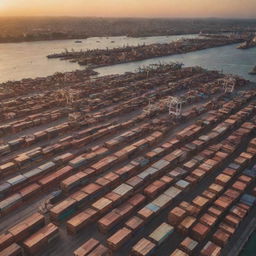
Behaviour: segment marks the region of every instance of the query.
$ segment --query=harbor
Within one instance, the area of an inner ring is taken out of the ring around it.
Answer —
[[[1,158],[0,211],[1,224],[0,247],[4,255],[10,251],[18,255],[68,256],[73,255],[152,255],[168,254],[173,256],[192,251],[196,254],[209,255],[213,250],[219,253],[233,243],[232,237],[238,227],[243,229],[255,208],[255,126],[255,92],[254,85],[242,78],[204,69],[199,67],[183,67],[178,63],[145,66],[135,72],[115,75],[97,76],[88,70],[45,78],[10,83],[1,85],[2,106],[0,131],[2,143],[0,149]]]
[[[54,0],[48,1],[28,0],[21,2],[17,0],[1,0],[0,6],[0,256],[255,256],[256,218],[256,22],[255,12],[256,4],[246,0],[237,3],[188,0],[181,2],[177,0],[169,1],[127,0],[118,5],[115,0],[104,1]]]

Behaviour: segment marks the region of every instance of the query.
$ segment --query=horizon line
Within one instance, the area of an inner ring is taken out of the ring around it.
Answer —
[[[241,17],[233,16],[235,17],[229,16],[231,17],[224,16],[226,17],[220,16],[197,16],[199,17],[193,16],[187,17],[177,16],[173,17],[163,16],[151,16],[153,17],[145,16],[85,16],[67,15],[8,15],[4,16],[0,16],[0,19],[5,18],[92,18],[111,19],[171,19],[218,19],[231,20],[229,19],[240,20],[255,20],[256,18],[256,17]]]

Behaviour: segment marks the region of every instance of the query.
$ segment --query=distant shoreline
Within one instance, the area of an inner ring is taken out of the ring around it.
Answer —
[[[0,44],[15,43],[35,42],[46,41],[70,40],[85,40],[90,38],[99,37],[121,37],[138,38],[142,37],[142,38],[146,37],[169,36],[192,35],[196,35],[200,33],[200,31],[196,32],[186,32],[166,33],[157,33],[145,34],[147,33],[141,34],[132,34],[108,35],[98,35],[84,36],[80,36],[80,37],[76,35],[72,36],[68,35],[65,37],[61,37],[51,38],[53,37],[47,38],[40,38],[28,39],[19,37],[11,39],[2,39],[0,36]],[[217,33],[217,31],[213,31],[209,32],[208,30],[207,34],[213,34]],[[231,33],[234,31],[223,31],[220,33]]]
[[[10,18],[0,17],[0,43],[10,43],[29,42],[42,41],[65,40],[87,39],[93,37],[111,37],[116,36],[139,37],[144,37],[163,36],[197,34],[201,32],[207,34],[241,32],[256,32],[255,19],[218,19],[186,18],[187,19],[178,18],[174,19],[156,18],[92,18],[51,17],[23,18]]]
[[[141,35],[143,34],[133,35],[127,35],[123,34],[117,35],[98,35],[86,36],[78,37],[75,35],[72,37],[69,36],[61,38],[45,38],[31,39],[17,38],[5,40],[1,40],[1,37],[0,40],[0,44],[11,43],[17,43],[32,42],[49,41],[68,40],[85,40],[90,38],[99,37],[128,37],[133,38],[146,37],[165,36],[169,36],[188,35],[196,35],[199,33],[183,33],[179,32],[181,33],[174,33],[164,34],[166,33],[157,34]]]

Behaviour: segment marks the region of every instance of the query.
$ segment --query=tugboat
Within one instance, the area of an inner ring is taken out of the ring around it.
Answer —
[[[253,69],[250,73],[249,71],[249,74],[254,75],[256,75],[256,67],[255,65]]]

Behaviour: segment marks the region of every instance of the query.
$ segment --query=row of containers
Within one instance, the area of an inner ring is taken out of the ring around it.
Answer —
[[[216,93],[220,89],[218,83],[214,83],[212,82],[208,84],[198,85],[199,82],[208,82],[215,78],[215,79],[219,78],[219,74],[212,72],[213,73],[208,72],[202,73],[203,71],[199,69],[196,73],[199,73],[195,79],[194,75],[192,81],[190,77],[182,81],[185,83],[168,83],[168,81],[172,81],[172,79],[165,81],[168,85],[157,93],[154,95],[168,95],[177,89],[180,90],[192,85],[192,84],[196,84],[200,89],[187,93],[183,96],[185,101],[188,103],[193,102],[201,98],[198,94],[206,94],[210,95]],[[12,131],[15,133],[27,128],[42,124],[44,123],[53,121],[63,116],[67,115],[68,109],[62,108],[51,112],[47,112],[43,114],[35,114],[28,117],[23,120],[20,120],[16,122],[10,123],[6,125],[0,126],[0,136]],[[25,137],[21,137],[15,140],[11,141],[4,145],[1,145],[0,150],[0,155],[8,154],[14,150],[23,146],[32,144],[43,139],[52,138],[53,134],[58,134],[58,128],[54,127],[50,127],[47,131],[40,131],[36,133],[32,136]],[[103,118],[106,120],[108,118],[118,114],[121,114],[128,111],[128,109],[136,109],[136,106],[140,105],[141,106],[147,104],[147,99],[142,97],[130,100],[123,104],[113,108],[112,111],[107,111],[99,112],[95,118],[98,121]],[[147,82],[150,86],[154,84],[162,85],[163,81],[158,79],[152,79],[150,79],[154,81]],[[124,88],[128,91],[128,96],[131,88]],[[111,89],[118,92],[119,88],[118,88]],[[183,73],[190,73],[192,72],[187,70]],[[36,107],[39,108],[40,104],[38,103]],[[123,92],[119,92],[118,95],[123,94]],[[142,86],[139,86],[140,91]],[[43,110],[38,110],[39,113]],[[44,132],[49,133],[48,135]],[[22,109],[24,112],[24,107]],[[137,90],[135,87],[135,91]]]
[[[41,141],[49,140],[57,136],[67,132],[73,130],[74,128],[72,124],[67,122],[62,123],[62,124],[48,128],[48,129],[41,130],[32,134],[28,136],[20,136],[19,138],[12,140],[7,143],[0,146],[0,155],[5,155],[23,147],[31,145]],[[6,135],[11,132],[16,133],[28,128],[51,122],[61,118],[67,116],[68,112],[67,108],[60,109],[44,113],[31,115],[23,120],[20,120],[16,122],[0,126],[0,136]],[[118,113],[121,114],[127,111],[127,106],[123,105],[121,108],[119,105]],[[108,112],[107,115],[110,117],[117,114],[117,110],[113,109],[114,110]],[[79,132],[74,134],[74,138],[78,138],[84,134]],[[99,113],[95,118],[95,122],[99,122],[101,118]],[[81,122],[77,128],[82,128],[82,126],[88,124]],[[106,112],[101,115],[106,118]]]
[[[39,114],[34,114],[16,122],[12,122],[8,124],[0,126],[0,136],[8,133],[11,131],[14,133],[19,132],[24,129],[32,127],[38,125],[47,123],[55,120],[59,118],[67,115],[69,109],[64,108]],[[55,136],[59,133],[58,129],[61,129],[61,125],[56,127],[52,127],[48,129],[37,132],[31,136],[23,137],[10,141],[6,145],[1,145],[0,150],[0,155],[4,155],[9,153],[16,149],[26,145],[30,145],[33,143],[44,140],[48,138],[49,139]],[[98,113],[95,117],[98,121],[103,117],[105,119],[114,115],[121,114],[128,111],[126,110],[132,107],[128,105],[124,104],[116,109],[114,107],[112,111]],[[35,107],[38,111],[36,112],[42,112],[46,106],[41,106],[39,102]],[[140,99],[136,99],[131,101],[133,101],[138,103],[142,103]],[[56,104],[55,99],[51,104],[54,106]],[[25,111],[24,106],[19,112]],[[32,109],[31,112],[35,112],[35,110]],[[69,125],[67,124],[63,124],[64,126]],[[118,91],[118,88],[114,89]]]
[[[108,198],[104,197],[96,202],[104,206],[95,213],[92,211],[91,213],[88,209],[81,213],[76,216],[67,222],[67,227],[71,232],[78,231],[87,224],[102,211],[106,211],[112,205],[111,200],[106,200],[111,198],[115,202],[120,202],[120,195],[123,200],[128,196],[133,194],[136,189],[142,185],[146,184],[150,178],[153,179],[168,168],[168,166],[175,166],[181,157],[182,151],[180,155],[175,155],[175,152],[162,159],[158,161],[150,167],[143,171],[138,175],[132,178],[116,188],[116,191],[113,191],[107,195]],[[122,217],[125,213],[129,213],[132,207],[124,203],[116,210],[111,211],[111,212],[101,219],[99,221],[99,226],[100,230],[107,231],[113,227]],[[171,196],[179,192],[177,191],[185,190],[188,186],[188,182],[184,181],[178,181],[173,189],[169,191]],[[169,182],[171,178],[174,182],[176,177],[178,177],[187,172],[189,170],[176,169],[170,173]],[[212,166],[211,162],[200,166],[205,169],[205,172],[210,170],[208,166]],[[222,159],[227,156],[224,154],[218,154],[218,159]],[[117,214],[119,210],[123,214]],[[172,156],[172,162],[169,161]],[[119,187],[122,192],[118,191]],[[65,210],[61,207],[62,212]],[[133,169],[127,166],[126,168]],[[95,205],[93,205],[94,209],[95,212]],[[146,212],[150,211],[147,208]],[[160,201],[163,199],[161,197]]]
[[[36,213],[17,225],[9,229],[7,233],[1,236],[1,248],[8,246],[4,251],[2,255],[22,255],[22,248],[16,244],[23,241],[22,244],[26,251],[33,255],[58,236],[58,227],[51,223],[45,226],[45,218],[40,214]],[[168,218],[169,224],[163,223],[146,238],[141,239],[133,248],[134,255],[151,255],[155,249],[170,237],[174,231],[174,227],[180,222],[182,223],[186,217],[184,213],[187,211],[187,214],[195,216],[196,211],[183,202],[179,207],[180,210],[171,211]],[[90,255],[111,255],[110,249],[116,250],[130,238],[134,230],[130,227],[136,227],[137,231],[141,228],[142,223],[146,221],[138,217],[137,217],[127,221],[127,226],[121,229],[107,240],[109,249],[102,245],[94,239],[90,240],[74,252],[75,256]],[[247,211],[255,204],[255,196],[244,194],[240,199],[240,200],[230,211],[233,218],[226,216],[225,220],[231,222],[231,228],[239,226],[233,221],[240,217],[239,223],[246,215]],[[179,250],[182,250],[184,255],[185,251],[189,252],[193,251],[198,244],[203,238],[197,236],[198,232],[196,232],[196,239],[194,240],[188,237],[181,243],[180,248],[182,249],[178,249],[171,255],[180,255]],[[212,242],[207,242],[201,253],[202,256],[209,256],[214,254],[219,255],[220,250],[217,245]],[[219,236],[224,237],[219,233],[225,230],[230,236],[230,229],[228,230],[222,224],[222,229],[218,230],[213,237],[217,243],[225,243],[225,240],[221,239],[218,241]],[[254,174],[255,178],[256,168],[251,169],[247,169],[242,173],[249,174]],[[198,204],[202,205],[200,200],[193,200],[192,207],[197,208]],[[249,176],[243,175],[243,182],[247,176],[248,181],[250,180]],[[216,209],[225,212],[221,206],[221,208],[217,206]],[[214,215],[209,215],[207,223],[211,219]],[[189,233],[182,228],[182,233]],[[231,168],[229,167],[226,171],[230,172]],[[216,181],[220,180],[216,177]],[[222,215],[218,214],[218,218]],[[256,150],[256,144],[254,144]]]
[[[55,169],[57,165],[56,162],[60,161],[64,163],[74,156],[71,154],[66,153],[61,158],[57,158],[55,162],[49,162],[45,164],[22,175],[19,175],[12,179],[8,180],[8,182],[1,185],[1,190],[3,194],[9,191],[13,191],[13,188],[18,188],[20,184],[22,184],[26,181],[33,181],[34,179],[38,179],[39,176],[44,174]],[[19,202],[22,202],[22,196],[18,193],[1,202],[3,205],[2,210],[3,214],[19,204]],[[64,174],[72,172],[72,168],[78,168],[86,163],[87,159],[82,157],[78,157],[70,162],[70,167],[64,167],[63,169],[59,170],[58,174]],[[97,171],[104,171],[104,163],[108,165],[114,160],[115,162],[116,156],[115,159],[109,159],[111,158],[104,159],[98,163],[98,167],[96,163],[93,167]],[[38,192],[41,184],[33,184],[27,188],[29,192],[25,191],[21,192],[28,196],[28,197],[34,193]],[[180,132],[177,136],[184,139],[189,136],[187,134],[192,135],[191,132],[195,127],[192,126],[182,132]],[[223,132],[225,127],[220,128],[216,128],[216,131]],[[109,146],[112,146],[113,142],[114,141],[110,141]],[[65,191],[65,187],[68,188],[64,182],[63,187]],[[196,129],[197,132],[200,131],[198,126]],[[83,181],[83,176],[79,181]],[[160,136],[162,134],[154,134]],[[189,129],[191,129],[190,134],[189,133]],[[206,137],[201,139],[207,139]],[[76,180],[73,182],[76,183]],[[72,188],[72,181],[71,186]],[[129,138],[129,132],[128,135]]]
[[[148,212],[142,210],[138,212],[138,216],[135,216],[134,218],[127,222],[129,226],[122,228],[109,239],[108,238],[109,247],[113,250],[119,249],[121,245],[128,241],[131,236],[132,231],[131,227],[133,226],[138,229],[145,224],[145,220],[149,220],[152,216],[152,214],[148,214]],[[163,226],[159,227],[160,230],[157,230],[156,233],[160,236],[154,235],[154,231],[151,235],[152,237],[157,237],[152,246],[152,241],[142,241],[142,243],[137,246],[133,248],[135,255],[151,255],[144,252],[150,252],[166,237],[173,232],[173,227],[165,223]],[[243,168],[244,164],[251,159],[250,154],[243,153],[237,160],[233,165],[232,163],[230,167],[236,167],[239,171],[239,168]],[[151,212],[159,212],[161,202],[165,207],[169,200],[162,197],[159,202],[155,199],[152,203],[148,205],[147,210],[151,209]],[[227,177],[223,176],[218,176],[216,179],[217,184],[209,187],[214,190],[215,193],[219,193],[220,191],[217,183],[224,183],[227,181]],[[165,197],[172,195],[172,199],[182,191],[174,187],[173,186],[172,191],[168,192],[168,189],[165,193]],[[203,197],[199,197],[194,202],[198,205],[193,207],[193,211],[195,207],[202,207],[206,204],[207,200]],[[245,173],[251,173],[255,172],[255,168],[251,170],[245,170]],[[206,248],[210,247],[213,252],[215,250],[213,245],[209,244]],[[75,255],[88,255],[83,253],[79,254],[79,250],[75,252]],[[228,155],[223,154],[221,159],[225,159]],[[101,220],[98,222],[101,231]],[[201,177],[196,175],[197,179],[201,179]],[[187,210],[189,209],[188,205],[184,208]],[[221,156],[217,154],[217,160]],[[183,179],[182,185],[186,183]],[[211,189],[207,194],[212,193]],[[162,231],[162,236],[158,233]],[[202,169],[201,172],[207,172]],[[215,160],[215,165],[218,164]],[[249,181],[247,180],[248,183],[251,179],[249,177]],[[107,231],[104,228],[103,232]],[[174,255],[179,255],[178,252]],[[246,194],[245,197],[249,197]],[[240,199],[244,201],[244,198]],[[110,220],[108,217],[105,218]],[[254,200],[256,198],[251,198]],[[211,164],[212,162],[214,162],[212,159]],[[244,159],[242,162],[242,158]],[[241,164],[239,167],[239,163]],[[236,140],[239,141],[239,139]]]
[[[187,234],[189,231],[188,225],[190,227],[196,221],[196,217],[201,209],[202,210],[210,200],[213,200],[213,194],[215,197],[221,192],[218,188],[216,192],[216,187],[219,188],[217,184],[213,184],[202,194],[205,196],[199,196],[194,199],[191,205],[186,202],[182,202],[179,207],[175,207],[169,214],[168,222],[173,226],[169,228],[167,224],[166,229],[172,233],[173,230],[172,227],[175,227],[181,222],[179,229],[183,234]],[[144,215],[142,216],[140,211],[137,216],[134,217],[127,221],[124,228],[121,229],[113,235],[107,240],[113,250],[117,249],[120,245],[127,243],[131,231],[140,230],[141,226],[146,225],[142,223],[149,217]],[[145,249],[151,251],[151,249],[155,248],[154,243],[157,244],[156,241],[145,241],[144,238],[141,242],[133,248],[135,255],[144,255],[143,252]],[[255,201],[255,197],[246,194],[241,198],[241,202],[246,201],[243,199],[248,198],[249,205],[253,205]],[[204,219],[205,225],[210,225],[212,218],[217,218],[210,215],[207,219],[208,214],[207,216],[204,216],[199,220]],[[157,203],[153,201],[148,207],[154,211],[159,212],[159,208],[157,211]],[[244,175],[240,178],[247,181],[248,185],[252,182],[252,178]],[[245,170],[246,175],[249,172],[255,175],[256,171],[255,167],[251,170]],[[158,237],[161,240],[165,238],[167,233],[163,232],[163,235]],[[197,241],[201,241],[203,237],[199,236],[195,236]],[[194,247],[199,243],[195,241],[191,241],[192,244]],[[224,170],[227,171],[231,171],[231,167]],[[217,183],[220,179],[219,175],[216,179]],[[166,224],[163,224],[163,229],[165,229]],[[173,255],[178,255],[180,254],[175,252]],[[157,229],[160,233],[161,228],[159,226],[159,230]],[[231,191],[228,191],[229,196]],[[149,240],[152,240],[151,235]],[[242,193],[243,189],[239,191]],[[152,248],[148,249],[148,246]],[[184,224],[182,221],[184,219]],[[127,228],[129,229],[127,232]],[[235,170],[232,171],[236,172]],[[221,215],[217,216],[220,217]],[[134,227],[135,229],[131,228]]]
[[[66,116],[67,116],[67,109],[63,108],[62,109],[43,112],[31,115],[27,116],[27,117],[20,120],[11,122],[0,126],[0,137],[7,136],[5,135],[12,134],[16,134],[27,129],[38,126],[53,122],[57,120]],[[22,146],[22,143],[17,141],[18,142],[13,141],[8,143],[9,147],[9,152],[8,149],[1,148],[0,153],[1,151],[0,155],[3,155],[9,153],[10,151],[18,146]]]
[[[207,205],[209,209],[216,208],[215,212],[207,218],[204,214],[198,221],[204,220],[203,224],[195,226],[190,235],[189,229],[180,228],[183,235],[189,235],[180,243],[179,248],[174,251],[170,256],[176,256],[181,255],[186,256],[192,254],[200,242],[204,240],[206,235],[202,233],[204,229],[200,226],[206,225],[208,230],[212,227],[211,223],[212,218],[223,218],[223,214],[228,211],[224,221],[229,221],[230,227],[228,231],[226,226],[220,224],[220,228],[213,235],[213,242],[208,240],[201,250],[200,255],[205,256],[220,255],[221,250],[221,246],[225,245],[230,237],[230,228],[233,229],[233,234],[238,226],[237,222],[233,220],[239,219],[238,222],[241,222],[246,216],[249,210],[255,203],[256,199],[255,194],[255,187],[253,191],[254,196],[247,194],[243,194],[243,190],[234,190],[241,194],[240,201],[230,208],[223,209],[223,205],[221,208]],[[189,203],[183,202],[169,213],[168,219],[168,223],[165,222],[158,226],[154,231],[149,234],[147,238],[142,238],[132,249],[132,254],[135,255],[142,256],[154,255],[154,251],[171,237],[179,223],[182,223],[187,216],[191,215],[195,223],[195,217],[201,209],[199,209],[200,200],[194,200],[190,206]],[[111,255],[111,251],[116,251],[130,240],[134,231],[139,232],[145,224],[145,221],[142,217],[134,216],[125,223],[125,227],[120,229],[110,237],[107,240],[107,247],[103,245],[98,241],[92,238],[77,249],[74,253],[75,256],[80,256],[95,255],[94,253],[99,252],[99,255]],[[252,177],[246,175],[248,174],[252,175],[255,179],[256,167],[253,168],[244,170],[240,179],[247,180],[247,182],[252,181]],[[230,173],[231,169],[235,174],[236,170],[227,167],[224,171]],[[211,191],[209,187],[208,195],[210,191],[213,195],[217,190]],[[215,182],[219,182],[219,177],[217,177]],[[216,213],[216,211],[222,211],[222,214]],[[215,193],[215,197],[219,196]]]
[[[76,148],[80,147],[86,143],[89,143],[94,140],[101,137],[113,132],[113,133],[120,129],[124,129],[143,120],[146,117],[142,116],[138,116],[126,122],[118,124],[112,124],[108,122],[104,124],[94,126],[90,128],[83,129],[83,126],[88,124],[81,123],[77,128],[71,135],[58,140],[57,142],[52,145],[37,148],[37,151],[41,151],[41,154],[35,156],[33,155],[34,149],[32,152],[28,151],[16,157],[10,161],[0,166],[1,175],[5,176],[21,169],[32,163],[40,158],[44,158],[50,153],[54,153],[51,151],[60,151],[72,146]],[[4,155],[19,149],[23,147],[31,145],[41,141],[47,141],[53,138],[55,138],[59,135],[63,135],[70,131],[75,129],[72,124],[68,122],[61,123],[62,124],[45,129],[34,133],[28,136],[22,136],[7,143],[0,146],[0,154]]]
[[[120,174],[123,173],[125,174],[129,169],[131,169],[131,168],[127,168],[123,168],[123,170],[121,170]],[[147,160],[146,159],[142,160],[144,159],[139,160],[142,162],[140,162],[142,166],[146,164],[147,162]],[[136,164],[135,166],[132,166],[132,168],[133,169],[135,169],[136,166],[137,165],[138,167],[138,163],[135,162]],[[119,188],[120,192],[122,189],[123,188]],[[192,128],[195,129],[194,125]],[[177,139],[175,144],[178,142]],[[126,172],[124,172],[125,169]],[[189,130],[188,128],[187,131]],[[142,198],[143,200],[143,197]]]
[[[27,169],[41,161],[53,156],[57,155],[53,160],[45,164],[25,173],[23,173],[11,179],[7,180],[7,182],[0,185],[0,193],[1,197],[7,196],[9,192],[13,192],[26,181],[27,183],[35,178],[37,180],[44,175],[56,168],[68,162],[76,156],[70,153],[66,153],[59,155],[60,152],[75,145],[79,144],[79,147],[93,140],[101,137],[111,132],[111,133],[116,131],[122,127],[126,127],[130,126],[132,122],[127,122],[120,125],[115,125],[113,126],[108,124],[100,125],[95,127],[82,130],[75,135],[66,137],[62,139],[57,143],[50,146],[42,147],[38,147],[14,157],[12,161],[6,163],[0,166],[1,174],[3,176]],[[81,164],[85,164],[97,159],[106,154],[107,154],[110,149],[115,146],[120,146],[139,136],[148,129],[142,126],[123,134],[117,138],[113,146],[113,141],[107,141],[102,147],[94,147],[92,152],[90,152],[86,155],[84,154],[80,157],[78,157],[71,162],[70,165],[77,169]]]
[[[62,114],[65,110],[56,110],[50,111],[50,109],[56,107],[56,99],[49,92],[44,95],[38,94],[33,96],[29,96],[25,98],[19,98],[4,102],[1,103],[0,118],[1,121],[6,121],[7,123],[0,126],[0,136],[2,136],[11,133],[16,133],[25,129],[25,126],[19,124],[23,123],[30,122],[28,127],[33,127],[36,123],[33,125],[33,119],[41,119],[44,123],[50,121],[51,114],[55,115]],[[11,119],[16,119],[18,118],[21,120],[13,121]],[[64,100],[61,102],[64,103]]]
[[[130,188],[126,185],[125,188],[120,188],[122,189],[118,188],[117,190],[119,190],[112,193],[117,194],[119,193],[122,197],[123,192],[125,195],[128,191],[129,193],[129,189],[127,191],[127,188]],[[156,168],[158,164],[159,165],[158,168],[160,168],[161,170],[161,168],[166,166],[165,162],[163,161],[159,161],[157,165],[155,165]],[[136,203],[136,201],[139,202],[143,199],[137,200],[139,199],[135,200]],[[106,202],[104,200],[103,204],[104,206]],[[196,127],[193,126],[193,129],[195,129]],[[199,131],[196,129],[196,133],[197,132]],[[222,131],[222,129],[220,132],[221,135]],[[95,209],[97,206],[98,205],[95,205]],[[106,209],[108,208],[104,208],[102,209]],[[127,212],[125,209],[123,210]],[[191,135],[191,133],[188,134]],[[53,211],[52,211],[53,213],[55,212]],[[54,215],[53,218],[55,218]],[[158,136],[160,135],[159,133]],[[95,191],[94,188],[93,190]],[[220,129],[219,127],[218,129]],[[120,193],[119,191],[120,189]],[[108,205],[107,203],[106,205]],[[98,210],[100,210],[99,208]]]
[[[105,147],[101,148],[96,148],[97,151],[74,158],[74,155],[69,152],[55,158],[51,161],[27,172],[14,177],[8,180],[0,186],[1,190],[3,196],[11,192],[19,191],[0,202],[3,215],[12,210],[20,204],[18,203],[25,201],[37,193],[44,187],[45,189],[51,185],[58,183],[62,179],[79,170],[83,166],[93,160],[99,158],[107,153],[111,149],[113,148],[113,143],[119,146],[128,142],[132,139],[135,139],[145,132],[145,125],[137,128],[118,137],[116,141],[107,141]],[[124,158],[128,158],[132,154],[144,149],[146,145],[149,146],[149,142],[147,140],[143,139],[131,145],[125,147],[116,153],[120,155],[107,156],[92,166],[92,169],[87,169],[80,177],[81,172],[74,175],[79,178],[79,182],[74,181],[71,185],[70,180],[64,181],[61,187],[65,193],[76,185],[80,185],[84,182],[88,182],[88,178],[94,174],[104,171],[107,168],[118,161],[124,160]],[[150,142],[158,140],[163,135],[158,132],[153,132],[150,138]],[[49,175],[45,176],[47,173],[51,172],[61,165],[66,163],[70,164]],[[24,188],[20,188],[25,184],[32,183]],[[123,157],[121,157],[120,153],[124,153]]]

